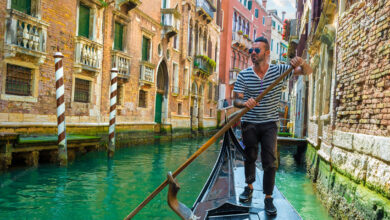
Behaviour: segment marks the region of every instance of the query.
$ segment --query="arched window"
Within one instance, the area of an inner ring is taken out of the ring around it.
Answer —
[[[237,31],[240,30],[241,30],[241,18],[239,15],[238,22],[238,27]]]
[[[208,57],[212,59],[212,42],[210,38],[209,37],[208,44]]]

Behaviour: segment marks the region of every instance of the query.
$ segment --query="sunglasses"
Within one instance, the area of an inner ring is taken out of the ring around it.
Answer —
[[[261,50],[260,48],[250,48],[249,51],[250,54],[254,53],[253,52],[254,50],[256,54],[258,54],[262,51]]]

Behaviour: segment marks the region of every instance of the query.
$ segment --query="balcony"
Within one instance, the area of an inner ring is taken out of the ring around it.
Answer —
[[[214,66],[213,68],[212,63],[213,61],[215,65],[215,61],[214,61],[206,56],[202,55],[199,55],[195,57],[194,62],[194,69],[196,74],[205,78],[209,77],[213,72],[214,70]]]
[[[146,61],[141,61],[140,64],[140,77],[139,81],[141,86],[144,85],[153,85],[154,83],[154,73],[155,65]]]
[[[5,46],[4,50],[5,52],[5,57],[15,57],[17,54],[26,55],[34,59],[34,62],[38,64],[42,64],[46,57],[46,46],[47,30],[48,24],[44,22],[39,19],[15,10],[9,9],[7,12],[6,23]]]
[[[241,50],[245,50],[251,48],[252,44],[252,43],[249,39],[245,38],[242,34],[238,34],[238,32],[233,32],[232,37],[232,46],[234,46],[240,48]]]
[[[207,23],[209,23],[213,20],[214,16],[214,13],[216,10],[215,6],[212,4],[211,0],[197,0],[196,3],[196,8],[197,6],[196,12],[197,10],[198,15],[203,17],[203,19],[207,20]]]
[[[181,16],[177,8],[168,8],[164,9],[161,9],[161,23],[163,27],[164,34],[166,35],[168,39],[178,34],[180,27],[180,18]]]
[[[239,69],[235,68],[233,70],[232,68],[229,72],[229,83],[230,85],[234,84],[237,80],[238,75],[240,71]]]
[[[112,55],[112,67],[116,67],[118,70],[118,77],[126,79],[129,79],[130,75],[130,63],[131,57],[127,55],[127,54],[120,51],[113,50],[111,53]]]
[[[124,8],[126,12],[127,12],[135,8],[141,4],[142,2],[139,0],[116,0],[116,5],[120,8]]]
[[[101,68],[102,52],[102,45],[96,42],[81,36],[76,36],[75,41],[76,46],[75,51],[75,64],[74,66],[76,70],[76,72],[80,72],[83,70],[91,72],[97,75]]]

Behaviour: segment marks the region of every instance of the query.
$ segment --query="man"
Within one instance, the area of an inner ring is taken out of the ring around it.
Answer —
[[[245,166],[245,176],[247,185],[244,191],[239,197],[241,202],[247,202],[251,201],[253,190],[252,184],[255,180],[256,168],[255,162],[257,158],[258,150],[258,143],[261,142],[261,159],[264,172],[263,181],[263,192],[266,196],[264,201],[265,205],[265,210],[268,215],[276,215],[277,211],[273,203],[272,193],[273,191],[277,166],[276,156],[277,128],[277,121],[279,121],[278,107],[281,95],[282,82],[275,87],[257,104],[254,99],[288,69],[290,65],[277,65],[269,64],[270,49],[267,39],[263,37],[259,37],[255,41],[249,51],[253,66],[241,71],[238,76],[233,90],[235,95],[234,106],[240,108],[247,108],[251,109],[242,118],[242,134],[246,157]],[[299,57],[294,57],[290,63],[294,70],[288,77],[294,73],[296,75],[310,74],[312,70],[309,65],[305,63],[303,59]]]

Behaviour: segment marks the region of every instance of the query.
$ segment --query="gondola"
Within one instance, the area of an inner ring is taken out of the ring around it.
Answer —
[[[192,208],[188,208],[177,200],[176,196],[179,189],[178,185],[170,174],[168,174],[168,181],[170,185],[168,192],[168,203],[173,210],[183,219],[220,219],[239,220],[248,219],[252,220],[263,219],[301,219],[298,213],[288,201],[275,186],[273,194],[274,199],[274,203],[278,210],[277,216],[271,217],[267,216],[264,209],[264,195],[262,191],[262,170],[257,167],[256,174],[256,182],[253,184],[255,188],[251,203],[240,203],[238,197],[243,190],[245,185],[244,166],[244,160],[243,147],[237,139],[230,128],[225,134],[220,152],[218,158],[210,175],[194,204]]]

